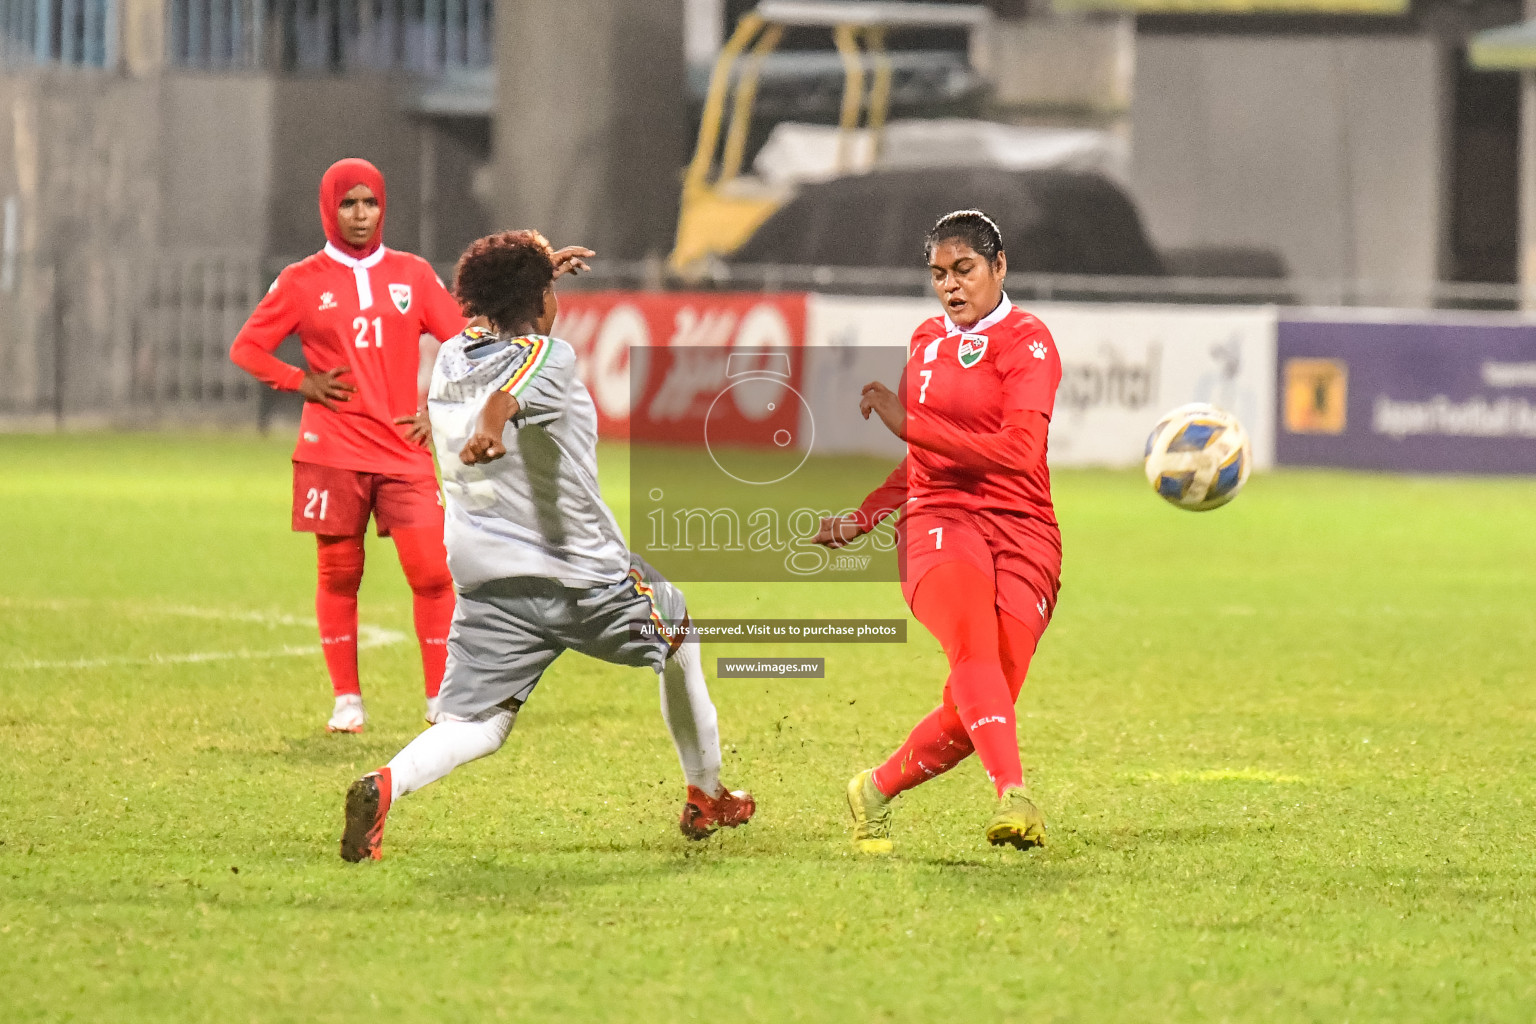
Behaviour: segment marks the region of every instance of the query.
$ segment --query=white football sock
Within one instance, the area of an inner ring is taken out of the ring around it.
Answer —
[[[708,693],[698,641],[690,638],[666,661],[660,680],[660,697],[661,709],[678,754],[686,782],[713,796],[718,793],[721,758],[716,711]]]
[[[389,762],[392,779],[392,799],[397,799],[444,777],[457,767],[495,752],[504,744],[515,722],[516,712],[502,708],[494,708],[473,721],[451,720],[439,721],[416,737]]]

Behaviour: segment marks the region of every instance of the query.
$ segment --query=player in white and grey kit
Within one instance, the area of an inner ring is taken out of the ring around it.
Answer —
[[[460,261],[454,289],[466,314],[488,318],[491,328],[473,327],[441,346],[434,371],[428,406],[446,494],[447,559],[458,593],[436,723],[405,747],[388,765],[357,780],[348,791],[341,857],[350,861],[379,858],[384,822],[393,800],[441,778],[458,766],[499,750],[545,669],[567,649],[619,664],[650,667],[660,675],[661,706],[688,784],[680,828],[692,840],[747,822],[756,808],[751,795],[719,785],[720,752],[715,710],[709,698],[697,640],[684,636],[688,615],[681,592],[629,549],[599,491],[596,468],[596,411],[576,372],[572,346],[548,335],[557,312],[553,280],[565,271],[585,268],[579,257],[558,266],[549,245],[536,231],[517,231],[488,236],[471,245]]]

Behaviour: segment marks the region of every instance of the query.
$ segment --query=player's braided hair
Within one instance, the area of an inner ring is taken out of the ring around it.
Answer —
[[[974,209],[952,211],[940,218],[925,236],[924,260],[931,259],[936,247],[946,241],[957,240],[967,244],[990,264],[995,264],[998,256],[1004,249],[1001,233],[995,222],[982,211]]]
[[[457,264],[454,293],[465,316],[486,316],[497,329],[536,319],[542,313],[544,292],[553,279],[555,268],[551,244],[536,230],[515,230],[497,233],[478,239],[467,248]]]

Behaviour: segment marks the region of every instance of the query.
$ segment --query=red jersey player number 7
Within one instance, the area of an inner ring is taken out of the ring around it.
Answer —
[[[911,338],[905,370],[896,392],[875,381],[863,387],[860,408],[866,419],[874,417],[907,443],[907,457],[853,515],[823,519],[816,541],[834,547],[845,544],[899,508],[902,513],[896,529],[903,593],[915,616],[940,641],[950,666],[940,706],[923,719],[886,763],[856,775],[847,786],[857,850],[875,855],[890,852],[891,803],[898,794],[952,768],[975,751],[997,791],[999,805],[984,834],[992,844],[1029,848],[1045,843],[1045,821],[1024,786],[1014,706],[1035,649],[1057,603],[1062,547],[1051,498],[1045,443],[1062,370],[1054,341],[1042,322],[1012,304],[1002,289],[1007,263],[998,226],[978,210],[962,210],[942,217],[926,236],[932,285],[945,313],[921,323]]]
[[[391,537],[413,594],[414,622],[421,649],[429,721],[434,720],[455,598],[443,543],[443,515],[431,453],[422,386],[437,346],[423,344],[424,335],[440,341],[457,335],[467,325],[458,305],[425,259],[383,246],[386,198],[384,176],[365,159],[343,159],[327,169],[319,188],[319,214],[326,241],[325,248],[282,271],[233,342],[231,360],[272,388],[300,392],[305,399],[293,460],[292,529],[317,535],[318,573],[316,616],[335,701],[327,731],[361,733],[366,720],[358,676],[357,595],[364,569],[364,534],[371,517],[379,535]],[[590,250],[574,246],[556,253],[560,273],[585,269]],[[285,338],[299,336],[308,371],[272,355]]]

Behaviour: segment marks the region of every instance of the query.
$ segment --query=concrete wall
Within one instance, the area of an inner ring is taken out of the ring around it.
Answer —
[[[403,112],[388,79],[357,75],[344,77],[272,78],[273,102],[270,168],[272,177],[269,199],[269,253],[300,257],[321,248],[325,241],[318,218],[317,201],[319,182],[327,166],[339,159],[355,155],[373,162],[385,176],[389,200],[384,231],[387,245],[414,252],[419,242],[421,126]]]
[[[688,161],[682,2],[645,0],[503,0],[496,14],[498,76],[493,128],[495,154],[495,208],[501,225],[538,227],[556,244],[584,243],[608,257],[630,259],[671,251],[683,167]]]
[[[8,244],[0,254],[0,416],[13,424],[54,421],[142,423],[155,416],[245,415],[259,389],[227,361],[227,345],[266,287],[275,258],[307,256],[325,242],[316,207],[317,184],[329,163],[344,156],[365,156],[383,169],[390,187],[386,239],[394,247],[415,251],[421,238],[424,123],[404,111],[390,81],[367,77],[287,78],[261,74],[177,72],[126,75],[71,68],[0,77],[0,112],[9,130],[0,132],[0,217],[9,216]],[[474,160],[475,141],[446,136],[438,150],[439,238],[455,247],[438,255],[446,261],[487,225],[485,206],[471,196],[474,169],[485,165],[486,133],[481,130]]]
[[[119,315],[123,298],[137,289],[143,254],[152,251],[158,239],[160,209],[158,119],[159,89],[154,83],[123,81],[104,74],[49,71],[0,79],[0,103],[10,131],[0,133],[0,190],[10,223],[4,252],[0,254],[0,411],[23,414],[52,409],[75,395],[83,406],[88,395],[107,403],[127,388],[133,364],[133,339]]]
[[[11,211],[13,244],[0,253],[0,413],[13,423],[62,419],[84,423],[144,423],[160,414],[179,415],[201,406],[228,405],[234,413],[256,392],[227,361],[228,342],[266,284],[260,273],[269,238],[269,204],[273,159],[273,83],[255,76],[154,75],[142,79],[73,68],[0,78],[0,108],[9,116],[9,132],[0,132],[0,197]]]
[[[1353,279],[1400,284],[1407,288],[1437,279],[1446,216],[1442,168],[1449,127],[1442,53],[1432,39],[1416,37],[1144,35],[1138,36],[1132,118],[1132,182],[1149,230],[1160,246],[1220,244],[1273,247],[1281,252],[1296,279]],[[1330,301],[1326,295],[1305,294],[1305,300]]]
[[[1092,18],[1063,16],[1048,11],[1021,18],[998,18],[973,46],[973,59],[992,85],[990,105],[994,115],[1009,115],[1024,121],[1058,120],[1071,124],[1117,124],[1129,108],[1133,82],[1135,43],[1134,19],[1130,16]]]
[[[495,229],[495,174],[489,123],[479,118],[440,118],[420,124],[423,131],[423,213],[417,253],[439,265],[452,265],[471,241]]]
[[[275,90],[271,79],[263,76],[189,73],[158,77],[161,154],[157,178],[164,200],[158,241],[166,247],[225,248],[258,253],[266,252],[271,227],[267,203],[273,175],[272,148]]]

